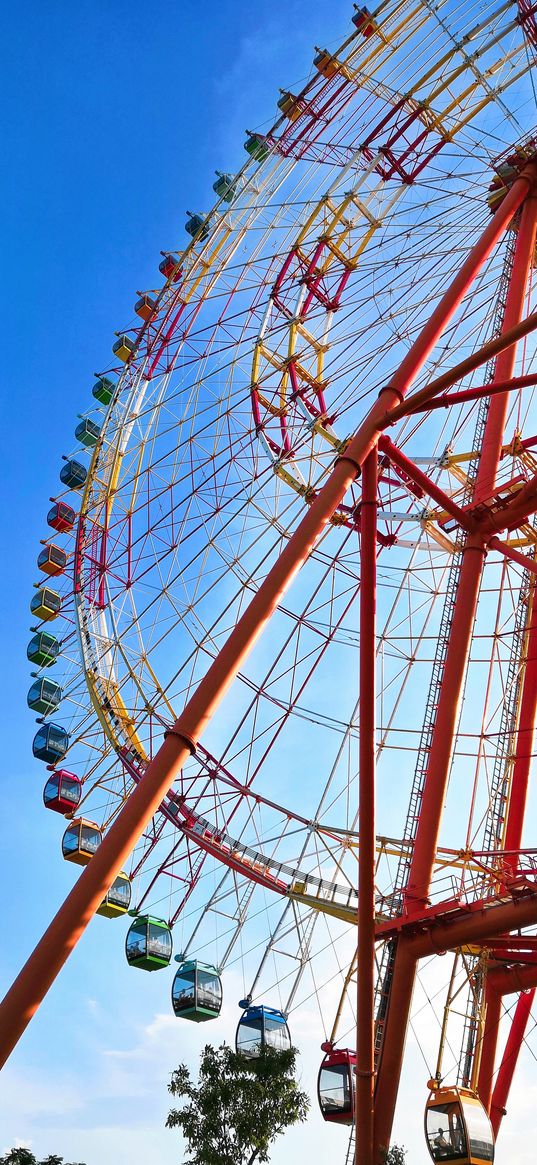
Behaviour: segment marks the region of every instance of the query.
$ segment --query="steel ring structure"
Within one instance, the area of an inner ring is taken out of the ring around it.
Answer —
[[[537,220],[537,122],[532,75],[537,47],[537,7],[528,0],[457,4],[447,0],[385,0],[376,10],[354,9],[347,37],[334,49],[317,48],[306,84],[282,93],[272,126],[246,135],[246,163],[236,172],[216,173],[213,209],[188,215],[188,246],[163,253],[158,287],[138,293],[135,320],[116,333],[114,363],[98,373],[91,408],[77,426],[77,448],[66,455],[42,553],[29,656],[38,665],[28,702],[42,717],[33,751],[49,768],[49,806],[68,815],[80,858],[81,829],[90,828],[99,842],[71,896],[4,1002],[6,1057],[82,929],[122,870],[132,915],[165,918],[182,959],[202,958],[222,973],[248,951],[247,1002],[276,1002],[286,1016],[314,997],[327,1054],[356,1040],[356,1162],[372,1165],[390,1139],[415,981],[424,957],[451,950],[433,1094],[447,1075],[481,1101],[498,1131],[537,976],[537,851],[523,832],[537,707],[535,582],[537,434],[534,276]],[[520,991],[508,1060],[495,1075],[502,998]],[[62,779],[77,792],[62,800]],[[446,1072],[447,1046],[459,1049]]]

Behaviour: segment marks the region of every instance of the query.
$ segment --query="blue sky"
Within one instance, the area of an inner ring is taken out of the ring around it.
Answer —
[[[87,407],[94,370],[108,363],[114,331],[131,316],[136,290],[155,285],[160,250],[182,245],[186,211],[209,207],[215,168],[235,170],[242,162],[244,133],[270,118],[281,86],[291,85],[308,73],[314,44],[337,43],[350,26],[351,5],[338,0],[315,8],[304,0],[286,0],[286,4],[207,3],[202,7],[158,0],[150,7],[139,0],[23,3],[5,12],[2,70],[3,109],[6,131],[1,183],[4,341],[1,377],[4,417],[1,491],[4,500],[3,675],[4,743],[2,773],[5,830],[1,850],[4,938],[0,951],[0,985],[7,987],[72,883],[72,871],[59,858],[57,821],[41,807],[42,768],[31,756],[34,721],[26,706],[29,605],[49,496],[55,492],[62,453],[72,448],[75,417]],[[194,1063],[204,1041],[232,1039],[241,984],[230,983],[224,1015],[209,1030],[178,1023],[168,1010],[169,977],[135,973],[125,966],[121,940],[107,920],[95,919],[3,1074],[0,1153],[14,1143],[29,1144],[40,1157],[52,1152],[89,1165],[137,1165],[158,1159],[165,1165],[180,1160],[178,1136],[162,1129],[167,1106],[166,1081],[181,1058]],[[285,1165],[308,1154],[316,1162],[342,1153],[346,1134],[323,1126],[314,1104],[308,1130],[291,1133],[274,1151],[274,1165]],[[422,1087],[416,1100],[411,1079],[406,1083],[397,1138],[408,1145],[412,1164],[427,1160],[421,1141]],[[527,1126],[536,1099],[529,1058],[503,1152],[530,1162],[517,1130]],[[312,1094],[319,1053],[305,1016],[295,1038],[302,1050],[304,1082]]]

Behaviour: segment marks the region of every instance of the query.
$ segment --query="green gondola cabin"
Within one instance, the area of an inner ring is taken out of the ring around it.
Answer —
[[[94,447],[98,440],[100,435],[101,429],[96,423],[89,419],[85,418],[80,421],[75,430],[75,439],[83,445],[88,448]]]
[[[48,667],[53,665],[59,656],[61,649],[61,642],[51,634],[45,631],[39,631],[32,638],[28,644],[27,649],[27,657],[29,661],[41,667]]]
[[[126,914],[129,908],[131,899],[132,888],[130,879],[126,873],[122,872],[116,876],[113,883],[100,906],[97,910],[97,914],[109,918],[114,918]]]
[[[65,570],[67,563],[67,553],[63,550],[53,544],[46,544],[40,552],[38,556],[37,563],[38,568],[47,575],[52,576],[61,575]]]
[[[42,715],[51,715],[58,707],[62,698],[62,687],[57,683],[47,678],[39,678],[34,681],[29,690],[27,696],[27,704],[30,709]]]
[[[126,957],[129,965],[149,971],[154,971],[169,965],[171,960],[173,947],[171,929],[164,921],[145,915],[140,915],[134,921],[129,929],[126,939]]]
[[[58,593],[47,587],[42,587],[37,589],[35,594],[32,598],[30,605],[31,612],[43,621],[49,621],[54,619],[59,613],[61,606],[61,599]]]
[[[237,195],[239,182],[238,178],[229,173],[224,173],[216,171],[217,176],[216,180],[213,184],[213,190],[219,198],[231,203]]]
[[[65,502],[52,499],[53,505],[47,515],[47,522],[49,526],[61,533],[70,531],[73,527],[75,522],[76,516],[74,509]]]
[[[113,397],[116,387],[116,382],[105,376],[99,376],[93,386],[92,391],[94,398],[104,405],[108,405]]]
[[[44,808],[67,815],[72,814],[80,803],[82,792],[82,782],[71,772],[61,769],[56,769],[50,775],[45,785],[43,793]]]
[[[102,841],[102,832],[98,825],[83,818],[76,818],[70,822],[62,838],[62,853],[65,860],[81,865],[87,865]]]
[[[269,147],[264,137],[248,132],[248,137],[244,144],[244,148],[253,160],[260,162],[264,161],[267,157],[269,153]]]
[[[216,1018],[220,1013],[222,1005],[222,987],[220,977],[216,969],[197,960],[183,961],[177,970],[172,987],[172,1004],[175,1016],[186,1019],[199,1023]]]
[[[63,759],[69,747],[69,736],[64,728],[49,721],[40,727],[34,738],[32,748],[34,757],[48,764],[54,765]]]

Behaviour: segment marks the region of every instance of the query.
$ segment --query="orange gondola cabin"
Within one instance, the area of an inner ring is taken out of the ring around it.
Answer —
[[[494,1160],[494,1136],[488,1114],[475,1092],[468,1089],[454,1087],[437,1089],[431,1095],[427,1104],[425,1119],[426,1144],[433,1162],[451,1162],[457,1165],[487,1165]]]

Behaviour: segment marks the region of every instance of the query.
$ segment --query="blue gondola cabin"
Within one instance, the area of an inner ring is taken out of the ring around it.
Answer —
[[[236,1052],[249,1057],[257,1057],[263,1048],[268,1047],[281,1051],[291,1048],[291,1039],[285,1017],[281,1011],[264,1006],[249,1006],[244,1012],[239,1022],[236,1034]]]
[[[66,815],[73,813],[80,803],[82,791],[82,782],[71,772],[61,769],[56,769],[49,777],[45,785],[43,793],[43,801],[46,808]]]
[[[34,738],[32,747],[34,757],[48,764],[55,765],[63,759],[69,747],[69,736],[64,728],[49,721],[40,727]]]
[[[53,665],[60,654],[61,646],[61,642],[48,632],[40,631],[35,634],[28,644],[27,651],[27,657],[29,661],[36,664],[41,667],[48,667]]]
[[[62,853],[65,860],[81,865],[86,865],[91,859],[102,841],[102,832],[98,825],[82,818],[76,818],[71,821],[62,837]]]
[[[149,916],[139,915],[128,930],[126,941],[126,957],[129,965],[149,971],[154,971],[165,967],[170,963],[173,949],[171,929],[164,921]]]
[[[203,1022],[216,1018],[220,1013],[222,1002],[222,987],[220,978],[215,968],[195,960],[182,962],[177,970],[172,987],[172,1004],[175,1016],[197,1022]]]
[[[74,509],[66,503],[62,501],[54,501],[52,506],[47,515],[47,522],[49,526],[61,533],[70,531],[74,526],[76,515]]]
[[[79,462],[73,459],[68,459],[64,464],[60,472],[60,478],[63,484],[67,486],[69,489],[80,490],[84,487],[87,476],[87,470],[85,466]]]
[[[130,879],[126,873],[120,872],[114,880],[101,905],[97,910],[97,914],[109,918],[114,918],[125,914],[128,910],[130,905],[132,889]]]
[[[203,241],[209,234],[209,228],[206,224],[206,217],[200,214],[187,211],[187,221],[185,224],[185,229],[188,234],[199,241]]]

